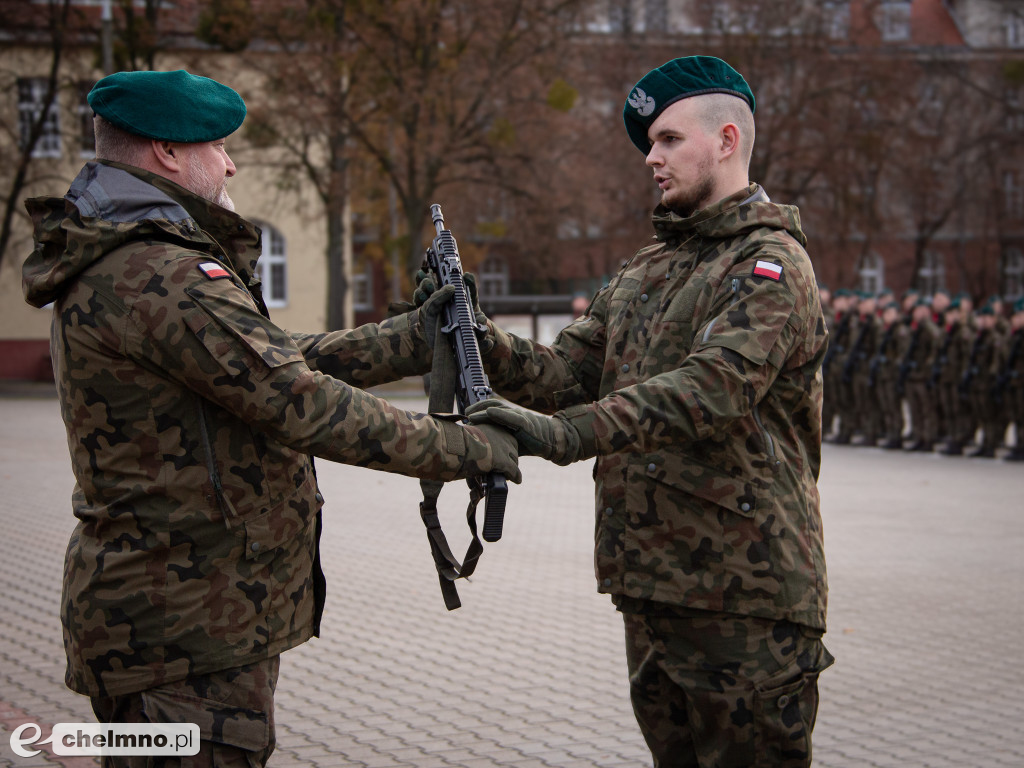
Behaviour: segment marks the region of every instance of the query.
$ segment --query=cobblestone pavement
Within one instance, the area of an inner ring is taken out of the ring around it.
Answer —
[[[414,480],[319,461],[320,484],[327,499],[323,548],[329,591],[322,637],[284,655],[277,701],[278,745],[271,768],[298,766],[604,768],[650,765],[628,701],[621,622],[607,598],[594,593],[590,463],[564,468],[526,458],[523,485],[511,487],[504,539],[488,546],[472,583],[459,583],[464,607],[449,614],[444,608],[417,510],[418,486]],[[821,484],[831,591],[827,645],[839,661],[821,678],[821,705],[815,735],[815,765],[825,767],[1024,766],[1024,667],[1019,658],[1024,621],[1024,470],[1004,462],[826,446]],[[63,551],[73,522],[68,503],[72,485],[63,430],[53,398],[6,397],[0,405],[0,768],[95,765],[88,758],[16,757],[9,736],[21,723],[38,723],[46,736],[53,723],[92,721],[88,700],[65,690],[58,606]],[[464,485],[451,484],[442,496],[449,536],[464,545]],[[423,408],[423,400],[407,399],[406,407]]]

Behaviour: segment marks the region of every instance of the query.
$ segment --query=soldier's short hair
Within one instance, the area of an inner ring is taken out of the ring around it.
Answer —
[[[145,153],[148,149],[152,140],[144,137],[133,134],[114,125],[99,115],[94,115],[95,148],[97,159],[113,161],[135,166],[140,166]]]

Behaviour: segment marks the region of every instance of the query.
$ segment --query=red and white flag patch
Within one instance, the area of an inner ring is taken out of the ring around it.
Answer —
[[[207,262],[199,265],[199,269],[210,279],[230,278],[230,274],[226,269],[216,262]]]
[[[766,277],[777,281],[780,280],[782,273],[782,266],[771,263],[766,261],[758,260],[753,271],[754,276]]]

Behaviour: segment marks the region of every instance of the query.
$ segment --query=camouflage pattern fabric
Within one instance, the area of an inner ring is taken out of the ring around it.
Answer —
[[[906,324],[898,320],[890,326],[883,328],[880,334],[875,356],[871,363],[875,368],[875,375],[873,385],[876,390],[880,414],[880,425],[887,447],[897,447],[900,442],[903,430],[902,402],[897,390],[901,349],[905,349],[905,342],[908,332]]]
[[[811,736],[818,705],[817,676],[834,661],[820,639],[821,632],[790,623],[724,614],[675,615],[664,610],[652,613],[623,613],[632,706],[657,768],[803,768],[811,764]]]
[[[936,394],[930,380],[932,367],[941,341],[941,330],[930,320],[926,319],[918,323],[912,323],[907,338],[907,347],[901,361],[901,367],[908,371],[904,380],[904,390],[910,414],[913,441],[922,447],[930,450],[939,437],[939,427],[936,414],[937,410]]]
[[[993,390],[999,366],[999,349],[1003,341],[994,327],[978,331],[969,354],[969,382],[965,389],[961,410],[969,408],[974,422],[982,431],[980,454],[993,456],[1002,443],[1008,424],[1007,414],[1005,409],[996,405],[993,398]]]
[[[969,409],[964,406],[960,389],[961,378],[966,369],[972,341],[972,334],[966,323],[956,322],[948,325],[945,329],[933,368],[936,374],[935,381],[939,409],[938,432],[940,438],[946,438],[953,447],[959,447],[971,439],[975,430]]]
[[[660,207],[653,218],[658,242],[638,252],[594,299],[585,315],[562,331],[550,348],[509,334],[491,324],[489,333],[495,345],[484,360],[495,391],[516,403],[546,413],[581,404],[593,436],[586,455],[596,455],[596,571],[599,592],[692,608],[782,620],[824,629],[827,591],[817,479],[820,461],[822,386],[820,368],[828,337],[796,208],[772,204],[756,184],[745,190],[684,220]],[[754,273],[761,260],[782,268],[777,280]]]
[[[253,273],[262,248],[258,227],[160,177],[113,163],[88,163],[63,199],[28,200],[38,245],[22,270],[26,300],[39,307],[54,301],[51,348],[76,485],[72,501],[78,523],[67,550],[62,607],[68,686],[81,693],[109,696],[143,690],[195,675],[264,660],[315,635],[324,599],[317,544],[321,502],[309,455],[422,478],[446,480],[489,471],[497,460],[483,431],[395,408],[355,387],[406,375],[406,365],[428,353],[410,346],[406,317],[351,332],[292,336],[269,321]]]
[[[275,747],[274,694],[279,672],[280,656],[273,656],[261,662],[202,675],[196,675],[144,691],[112,697],[94,697],[91,702],[99,723],[191,723],[199,726],[200,749],[197,755],[176,757],[132,756],[105,756],[102,761],[103,768],[257,768],[265,766]]]

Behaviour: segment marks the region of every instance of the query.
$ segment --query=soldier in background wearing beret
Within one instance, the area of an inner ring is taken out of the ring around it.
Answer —
[[[96,161],[87,163],[65,197],[28,200],[37,243],[22,272],[26,299],[36,307],[54,303],[51,350],[76,482],[72,502],[78,522],[68,546],[61,608],[69,688],[90,696],[99,721],[198,723],[202,749],[189,766],[263,766],[274,748],[273,696],[281,653],[318,634],[325,587],[318,549],[321,504],[310,456],[443,481],[496,470],[518,481],[514,439],[498,427],[458,425],[396,408],[356,388],[398,378],[426,351],[385,344],[412,324],[437,318],[430,302],[412,315],[346,332],[294,335],[271,323],[253,271],[261,252],[260,229],[235,213],[225,183],[237,172],[224,143],[245,119],[245,104],[236,92],[217,82],[181,71],[116,73],[99,81],[88,96],[95,116]],[[147,757],[106,757],[105,766],[147,766]],[[367,351],[373,340],[390,353],[383,357]]]
[[[472,422],[501,424],[515,431],[521,452],[564,464],[596,457],[596,572],[599,591],[609,594],[624,618],[632,705],[657,766],[809,766],[819,673],[833,662],[823,643],[827,591],[817,479],[820,464],[822,377],[828,335],[796,208],[773,203],[761,187],[748,181],[748,167],[754,139],[754,97],[742,76],[719,58],[695,56],[673,60],[645,75],[630,92],[623,112],[627,134],[646,159],[663,197],[652,218],[656,242],[638,251],[593,299],[585,314],[563,330],[550,347],[516,337],[489,323],[485,364],[496,391],[529,411],[491,400],[470,408]]]

